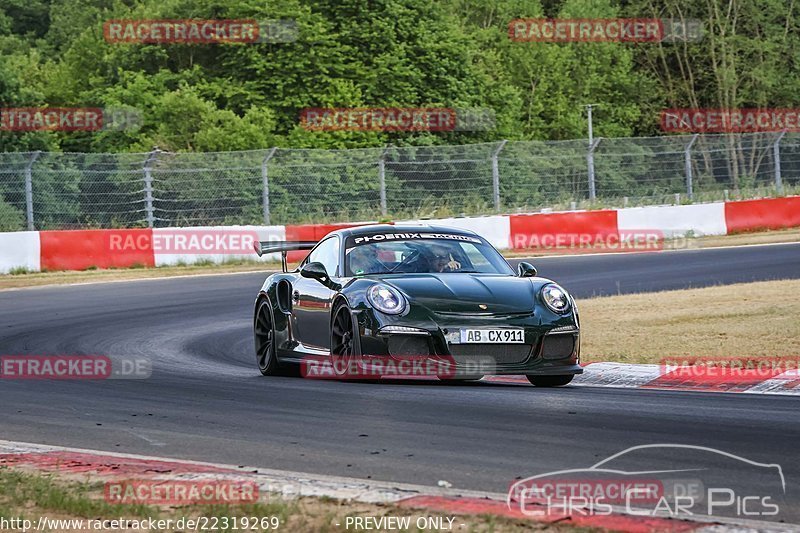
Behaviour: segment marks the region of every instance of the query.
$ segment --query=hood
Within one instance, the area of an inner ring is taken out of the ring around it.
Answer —
[[[436,313],[468,314],[472,315],[489,314],[503,314],[532,312],[535,305],[534,287],[529,278],[521,278],[503,275],[446,273],[442,274],[428,273],[424,274],[411,274],[401,277],[383,280],[397,288],[407,295],[412,305],[416,304],[421,305]],[[488,309],[480,309],[481,304],[486,305]]]

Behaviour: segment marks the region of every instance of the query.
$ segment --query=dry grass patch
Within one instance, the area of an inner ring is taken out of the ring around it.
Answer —
[[[793,228],[781,230],[771,230],[756,232],[741,233],[722,236],[709,236],[696,239],[700,248],[724,246],[751,245],[781,243],[788,243],[800,241],[800,228]]]
[[[52,530],[55,520],[83,519],[83,529],[78,528],[76,523],[61,522],[58,533],[69,533],[90,530],[88,520],[124,520],[129,521],[172,520],[172,532],[179,518],[194,519],[209,517],[208,528],[215,522],[221,527],[227,517],[228,529],[220,528],[215,531],[273,531],[339,532],[346,531],[346,517],[411,517],[411,525],[420,517],[453,517],[446,513],[397,507],[393,505],[370,504],[331,499],[306,497],[287,500],[275,496],[264,502],[241,505],[200,505],[184,506],[116,505],[105,502],[103,498],[103,484],[98,480],[77,480],[66,476],[33,473],[17,469],[0,468],[0,516],[8,520],[14,518],[30,520],[35,528],[40,517],[47,517]],[[573,527],[567,524],[550,525],[530,521],[483,515],[456,515],[453,525],[455,531],[483,533],[536,531],[562,533],[577,531],[588,532],[592,529]],[[103,531],[147,532],[155,530],[129,523],[127,528],[107,528]],[[264,521],[265,529],[261,528],[261,518],[277,516],[280,526],[270,529],[268,519]],[[230,517],[249,518],[250,527],[245,528],[239,521],[238,528],[233,526]],[[408,529],[390,531],[420,531],[414,526]],[[259,527],[252,527],[256,522],[258,518]],[[21,530],[12,528],[4,529],[10,531]],[[371,531],[388,531],[382,528]]]
[[[659,363],[662,358],[679,356],[698,357],[800,357],[800,280],[783,280],[664,292],[602,297],[578,301],[582,324],[582,358],[586,361],[612,361],[642,363]]]
[[[192,275],[202,275],[243,272],[259,272],[280,271],[280,263],[248,263],[239,264],[201,265],[171,266],[167,267],[72,271],[37,272],[0,275],[0,290],[4,289],[63,284],[97,283],[111,281],[118,281],[163,278]]]

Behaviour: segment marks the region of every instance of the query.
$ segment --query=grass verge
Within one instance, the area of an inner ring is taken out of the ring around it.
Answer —
[[[710,287],[706,288],[592,298],[578,301],[582,330],[581,358],[585,361],[613,361],[635,363],[659,363],[664,358],[676,356],[726,358],[737,357],[800,357],[800,280],[783,280]]]
[[[5,289],[64,284],[99,283],[101,282],[165,278],[181,276],[245,272],[266,272],[280,270],[280,263],[264,262],[257,261],[220,264],[208,264],[158,267],[154,268],[139,268],[74,271],[32,272],[19,272],[14,274],[0,275],[0,290]]]
[[[89,521],[124,520],[130,522],[117,529],[106,527],[102,531],[161,531],[143,527],[132,527],[148,520],[172,520],[171,526],[162,530],[174,531],[178,520],[208,518],[208,523],[220,526],[213,531],[284,531],[335,532],[346,531],[346,517],[411,517],[411,525],[420,517],[448,517],[441,513],[396,507],[392,505],[369,504],[332,499],[307,497],[288,500],[275,496],[265,502],[242,505],[204,505],[178,506],[116,505],[103,500],[103,483],[96,481],[77,480],[48,474],[34,473],[0,467],[0,517],[9,520],[15,518],[31,521],[34,528],[43,516],[48,520],[46,530],[62,533],[92,529]],[[567,525],[547,525],[533,522],[486,515],[459,515],[453,522],[453,530],[484,533],[502,532],[543,531],[562,532],[591,530]],[[248,520],[248,525],[259,523],[259,527],[244,527],[242,522],[234,524],[231,517]],[[261,520],[265,518],[266,527],[261,529]],[[277,517],[277,527],[269,520]],[[83,530],[75,520],[83,520]],[[374,531],[389,531],[384,529],[370,529]],[[415,526],[409,531],[420,531]],[[23,529],[3,528],[10,531]],[[222,527],[227,522],[228,528]]]

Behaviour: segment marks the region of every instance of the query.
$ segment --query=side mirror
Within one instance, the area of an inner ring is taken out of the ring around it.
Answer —
[[[323,285],[333,290],[337,290],[342,287],[337,283],[333,282],[327,272],[323,264],[319,262],[310,262],[303,266],[300,271],[300,276],[307,278],[314,279]]]
[[[525,262],[519,262],[517,269],[519,277],[535,277],[538,272],[534,266],[529,263]]]

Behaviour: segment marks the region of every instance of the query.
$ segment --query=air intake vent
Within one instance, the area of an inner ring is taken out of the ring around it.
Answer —
[[[531,345],[521,344],[450,344],[449,349],[457,364],[461,364],[467,362],[476,357],[493,357],[497,364],[514,364],[524,362],[529,356],[531,349]]]
[[[573,353],[575,340],[574,335],[566,334],[560,334],[558,335],[548,335],[544,337],[542,355],[544,359],[561,359],[569,357]]]
[[[389,353],[393,356],[425,356],[431,354],[428,342],[428,338],[416,335],[401,335],[395,334],[389,336],[388,343]]]

